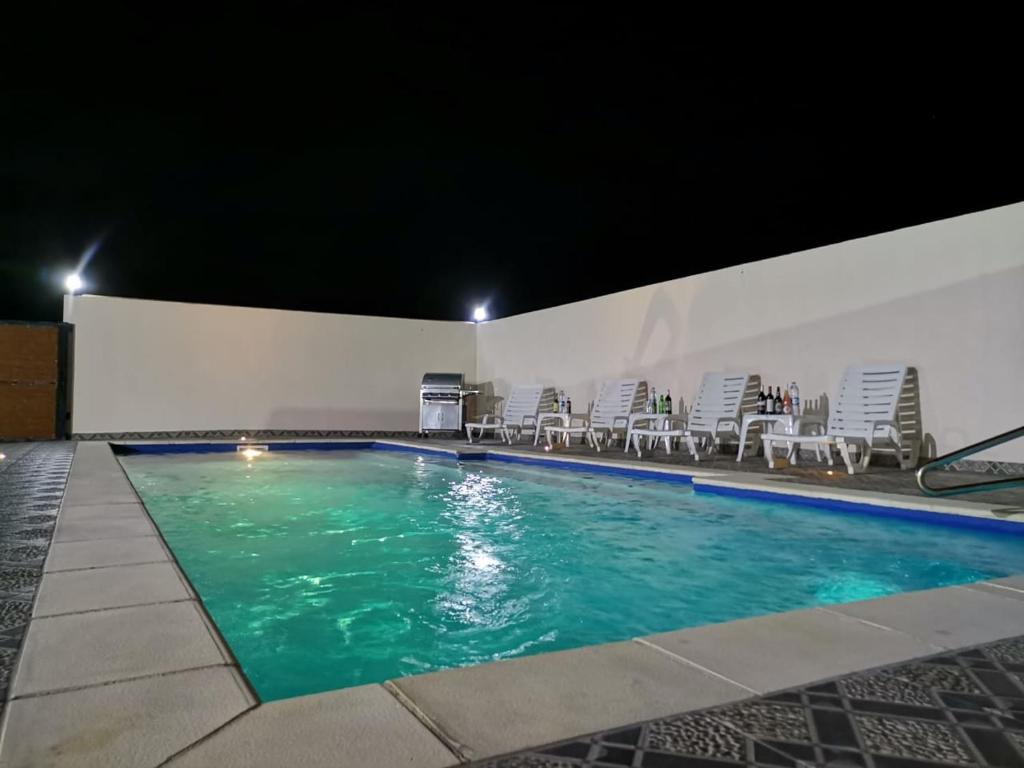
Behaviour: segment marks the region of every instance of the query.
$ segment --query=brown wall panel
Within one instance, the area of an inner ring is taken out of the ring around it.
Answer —
[[[0,382],[35,383],[56,383],[58,376],[58,329],[54,326],[38,326],[18,324],[0,324]]]
[[[60,351],[58,326],[52,324],[40,325],[17,323],[0,323],[0,439],[54,439],[57,428],[57,401],[60,384]]]
[[[0,439],[51,439],[55,437],[55,418],[56,384],[15,384],[0,382]]]

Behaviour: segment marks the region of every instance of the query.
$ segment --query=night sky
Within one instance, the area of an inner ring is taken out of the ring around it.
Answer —
[[[474,303],[487,301],[494,316],[513,314],[1024,199],[1019,66],[1012,46],[968,50],[929,35],[851,40],[713,42],[695,26],[652,16],[600,17],[589,11],[548,9],[540,17],[417,16],[369,10],[294,30],[234,26],[231,36],[152,24],[120,37],[116,50],[91,39],[89,52],[52,64],[3,71],[0,110],[0,319],[60,319],[60,281],[87,250],[96,251],[83,273],[91,292],[144,298],[440,319],[466,319]]]

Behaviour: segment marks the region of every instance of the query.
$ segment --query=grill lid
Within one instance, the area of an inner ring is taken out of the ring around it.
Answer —
[[[457,392],[463,388],[463,374],[459,373],[425,373],[422,379],[421,386],[421,390],[453,390]]]

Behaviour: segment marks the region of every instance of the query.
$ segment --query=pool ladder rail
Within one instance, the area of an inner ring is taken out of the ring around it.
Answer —
[[[928,473],[945,467],[969,456],[1024,436],[1024,426],[1022,426],[934,459],[918,469],[916,475],[917,483],[921,491],[928,496],[940,497],[987,491],[995,491],[1024,486],[1024,476],[1014,476],[1002,479],[965,484],[941,488],[935,488],[928,485],[925,479]]]

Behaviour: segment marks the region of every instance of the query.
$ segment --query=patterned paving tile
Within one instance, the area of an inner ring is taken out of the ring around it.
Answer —
[[[478,763],[489,768],[542,768],[621,765],[636,768],[728,768],[732,766],[824,766],[836,768],[1024,768],[1024,636],[844,677],[716,708],[627,726]]]

